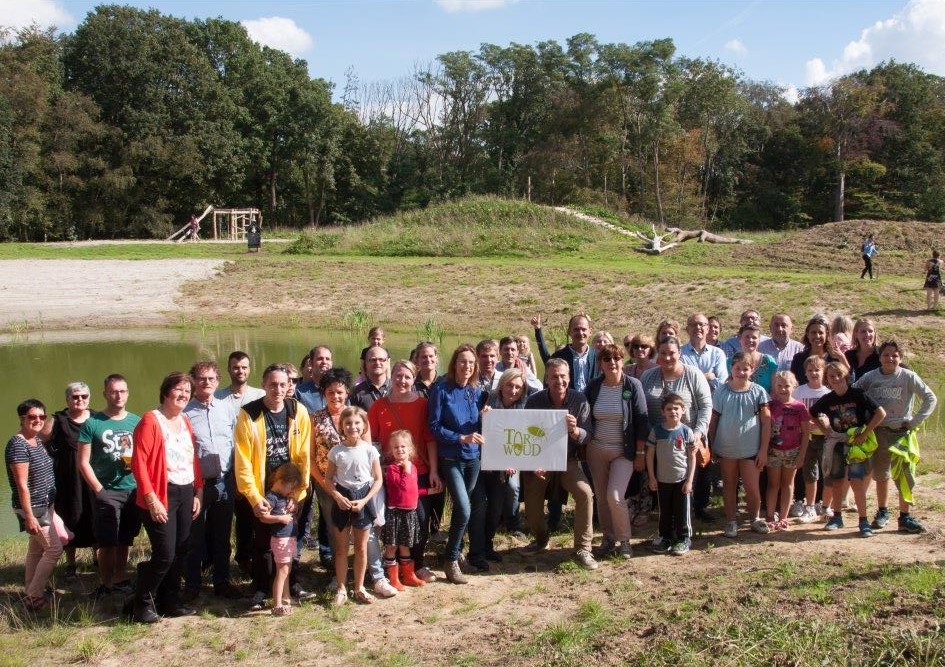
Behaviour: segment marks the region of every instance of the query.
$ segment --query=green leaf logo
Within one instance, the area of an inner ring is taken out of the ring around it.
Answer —
[[[546,437],[546,432],[538,426],[528,426],[527,429],[528,433],[536,437]]]

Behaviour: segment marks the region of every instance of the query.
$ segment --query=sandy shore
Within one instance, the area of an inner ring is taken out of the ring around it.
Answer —
[[[224,264],[224,260],[179,259],[167,260],[53,260],[0,260],[0,326],[8,328],[70,328],[156,325],[172,321],[180,308],[177,302],[182,284],[188,281],[209,279],[216,275]]]

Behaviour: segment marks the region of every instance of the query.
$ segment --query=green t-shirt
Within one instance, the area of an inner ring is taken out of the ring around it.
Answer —
[[[130,450],[133,443],[133,432],[140,420],[139,416],[129,412],[121,419],[112,419],[102,412],[94,414],[82,424],[78,438],[78,443],[87,443],[91,444],[90,465],[100,483],[107,489],[128,491],[136,489],[136,483],[131,471],[121,459],[122,450],[126,448]]]

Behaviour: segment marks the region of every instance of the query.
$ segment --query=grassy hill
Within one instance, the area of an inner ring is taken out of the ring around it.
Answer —
[[[370,223],[338,229],[332,228],[304,233],[284,251],[288,254],[329,254],[392,257],[538,257],[603,247],[613,243],[627,243],[622,237],[547,207],[518,200],[509,200],[490,197],[472,197],[382,218]]]

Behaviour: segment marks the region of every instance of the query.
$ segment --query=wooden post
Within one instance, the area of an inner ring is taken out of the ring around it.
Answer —
[[[608,202],[608,184],[607,175],[605,172],[604,177],[604,188],[605,204],[609,203]]]
[[[532,190],[531,177],[529,174],[527,181],[527,199],[529,203],[531,203],[532,197]]]

